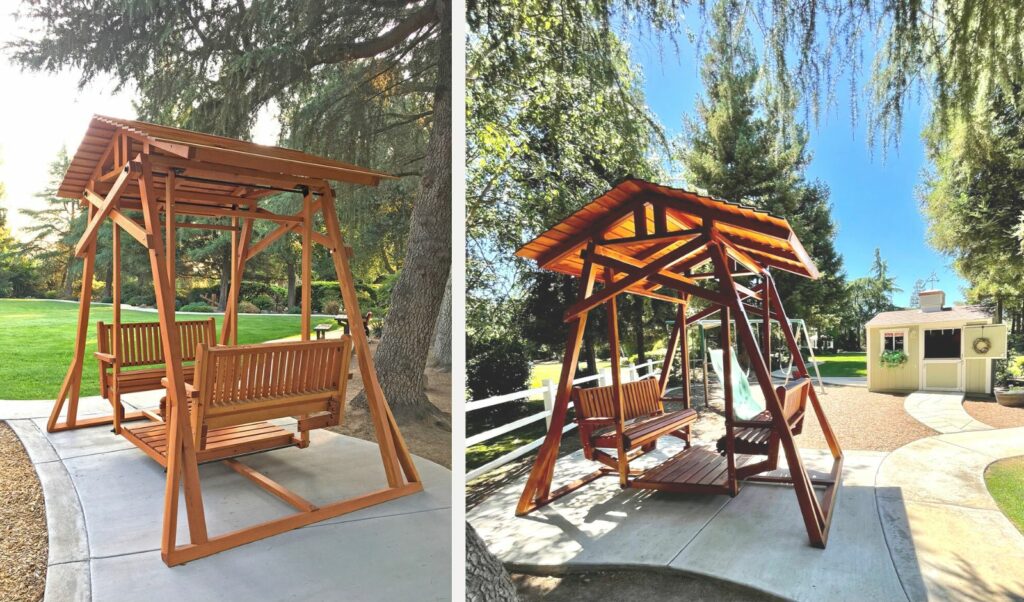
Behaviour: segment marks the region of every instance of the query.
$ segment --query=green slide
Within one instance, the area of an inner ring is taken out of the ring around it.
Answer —
[[[731,387],[733,398],[733,408],[736,419],[743,420],[748,420],[765,410],[764,401],[755,397],[752,392],[750,385],[737,359],[737,354],[735,348],[730,355],[731,363]],[[724,373],[723,353],[721,349],[709,349],[708,351],[713,369],[721,382],[725,384]]]

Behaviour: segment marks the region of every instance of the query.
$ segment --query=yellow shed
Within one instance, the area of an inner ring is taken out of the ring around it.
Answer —
[[[992,394],[992,359],[1006,359],[1007,330],[1004,324],[993,324],[992,316],[979,306],[944,306],[945,296],[942,291],[925,291],[920,294],[920,308],[880,313],[866,323],[868,390],[900,392],[926,390]],[[892,361],[883,362],[883,352]]]

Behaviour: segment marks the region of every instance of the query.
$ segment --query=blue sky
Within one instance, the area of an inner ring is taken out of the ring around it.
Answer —
[[[947,302],[962,301],[961,289],[967,285],[952,269],[949,259],[933,250],[926,242],[926,224],[914,192],[926,163],[920,133],[927,114],[927,107],[907,106],[899,148],[868,148],[867,125],[863,121],[851,126],[850,107],[844,96],[816,125],[810,124],[810,147],[813,157],[807,177],[821,180],[830,187],[834,221],[838,224],[836,247],[843,256],[847,277],[854,278],[866,275],[873,259],[874,248],[878,246],[903,292],[894,295],[896,305],[906,305],[916,278],[926,279],[934,272],[938,279],[936,287],[946,291]],[[647,102],[670,136],[680,133],[684,115],[692,114],[701,87],[695,46],[680,39],[678,52],[668,43],[653,41],[648,34],[628,40],[634,65],[642,69]],[[858,83],[863,89],[866,77]]]

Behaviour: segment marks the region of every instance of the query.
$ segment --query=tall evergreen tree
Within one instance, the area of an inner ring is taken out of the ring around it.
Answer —
[[[832,222],[828,188],[821,183],[805,181],[804,171],[810,159],[806,149],[808,134],[794,120],[795,100],[781,91],[763,84],[746,21],[744,4],[739,0],[719,0],[712,8],[710,37],[701,68],[704,95],[698,100],[695,118],[686,119],[685,135],[679,154],[688,183],[718,197],[756,207],[788,219],[822,274],[821,280],[813,281],[777,270],[775,278],[790,315],[807,319],[812,326],[828,328],[834,325],[846,296],[841,258],[834,246],[835,226]]]
[[[24,214],[30,218],[31,222],[24,230],[33,236],[29,243],[35,251],[36,256],[44,263],[47,277],[53,281],[53,288],[59,289],[65,298],[73,295],[75,247],[85,226],[85,218],[77,200],[61,198],[57,194],[57,190],[70,164],[70,160],[66,148],[62,147],[48,169],[49,178],[47,188],[35,194],[42,208],[36,209],[23,209]]]

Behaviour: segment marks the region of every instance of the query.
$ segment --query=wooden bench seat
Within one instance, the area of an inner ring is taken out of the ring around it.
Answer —
[[[732,422],[738,429],[734,435],[734,448],[736,453],[752,455],[768,455],[772,446],[777,444],[777,436],[770,411],[766,410],[749,420]],[[775,393],[781,402],[784,417],[794,435],[801,434],[811,381],[807,378],[801,378],[776,388]],[[716,447],[721,454],[726,454],[726,440],[724,436],[718,440]]]
[[[125,415],[120,395],[131,393],[161,389],[166,371],[159,322],[120,324],[118,341],[116,347],[113,339],[114,327],[103,322],[97,322],[97,351],[94,356],[99,360],[99,375],[101,395],[113,405],[115,418],[114,427],[116,432],[120,432],[120,421]],[[195,372],[194,362],[199,343],[214,345],[216,340],[216,327],[213,317],[205,320],[175,322],[181,344],[184,379],[191,382]]]
[[[189,415],[198,462],[205,462],[294,445],[301,447],[308,445],[308,432],[313,429],[340,425],[342,419],[352,348],[351,337],[346,335],[338,339],[216,347],[201,342],[198,347],[193,383],[186,386],[189,405]],[[158,420],[145,424],[124,427],[122,434],[161,465],[167,465],[167,423]],[[268,421],[292,416],[298,420],[294,431]]]
[[[626,422],[622,431],[622,446],[627,453],[637,449],[648,451],[654,449],[659,438],[669,435],[680,437],[689,446],[690,426],[697,418],[697,412],[691,408],[665,413],[658,382],[654,377],[622,384],[623,406],[625,413],[623,417]],[[574,388],[571,395],[575,410],[585,457],[616,467],[618,460],[597,448],[618,449],[619,440],[614,417],[617,413],[614,396],[614,386],[606,386],[586,389]]]

